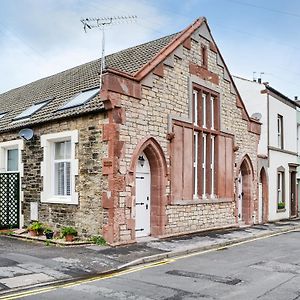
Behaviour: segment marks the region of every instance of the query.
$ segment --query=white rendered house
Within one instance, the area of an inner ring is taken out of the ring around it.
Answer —
[[[297,183],[297,110],[298,104],[265,83],[252,81],[238,77],[234,77],[235,83],[250,115],[255,118],[259,118],[262,124],[261,133],[258,149],[258,174],[259,178],[257,203],[259,212],[257,219],[258,223],[290,218],[298,216]]]

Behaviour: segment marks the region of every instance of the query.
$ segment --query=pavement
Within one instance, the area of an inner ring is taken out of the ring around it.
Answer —
[[[28,241],[21,240],[10,236],[0,236],[0,299],[4,296],[10,293],[34,287],[54,284],[82,279],[95,276],[100,274],[114,272],[128,268],[135,265],[162,260],[162,259],[205,250],[221,248],[233,244],[246,242],[252,240],[274,235],[277,235],[295,230],[300,230],[300,219],[295,219],[248,227],[205,232],[160,240],[151,238],[140,239],[138,243],[115,248],[105,246],[89,245],[85,245],[73,247],[63,247]]]

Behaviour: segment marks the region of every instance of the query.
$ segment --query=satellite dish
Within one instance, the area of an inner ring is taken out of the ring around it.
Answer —
[[[262,114],[257,112],[257,113],[252,114],[251,118],[256,119],[254,120],[260,121],[262,117]]]
[[[27,128],[23,128],[25,129],[20,130],[18,135],[25,140],[28,141],[32,139],[34,134],[32,129]]]

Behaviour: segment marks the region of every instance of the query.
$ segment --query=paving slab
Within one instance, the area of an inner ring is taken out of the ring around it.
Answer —
[[[55,278],[42,273],[37,273],[35,274],[34,274],[18,276],[12,278],[4,279],[0,280],[0,283],[8,287],[8,288],[12,288],[28,286],[34,285],[40,283],[53,281],[56,279]]]

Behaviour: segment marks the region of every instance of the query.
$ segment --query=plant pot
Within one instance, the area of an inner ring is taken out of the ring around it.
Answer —
[[[74,236],[72,235],[66,235],[65,237],[65,241],[69,242],[73,242],[74,240]]]
[[[38,232],[34,230],[30,230],[28,231],[29,235],[30,236],[34,237],[38,235],[37,233]]]
[[[46,234],[45,232],[46,239],[53,239],[54,232],[47,232]]]

